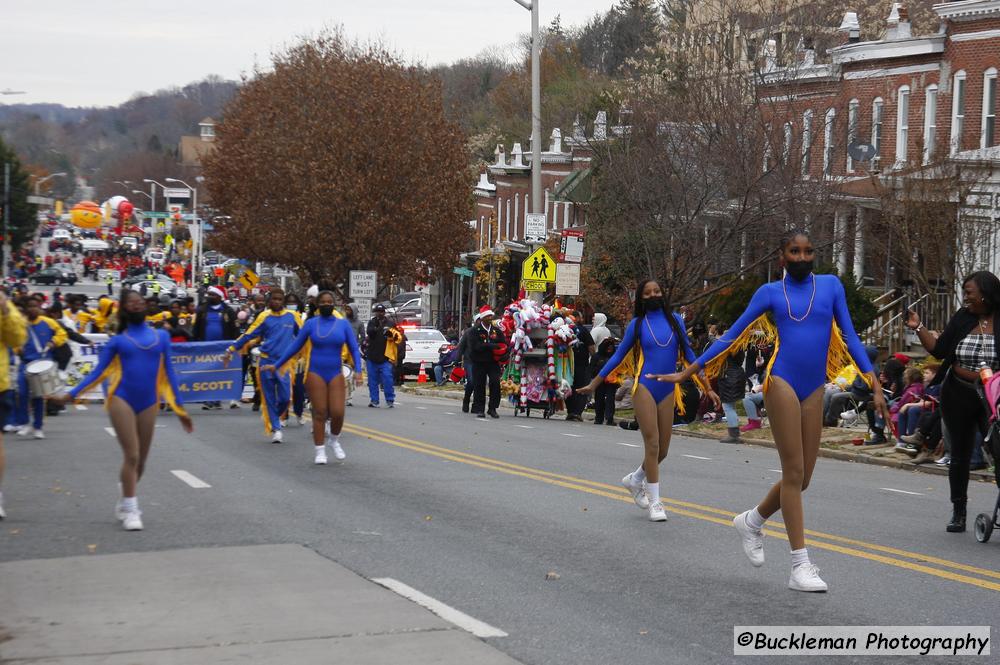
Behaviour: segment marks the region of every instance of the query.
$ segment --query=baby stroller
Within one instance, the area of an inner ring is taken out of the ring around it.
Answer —
[[[994,466],[995,481],[1000,489],[1000,470],[997,466],[997,462],[1000,458],[1000,373],[989,378],[984,388],[985,397],[990,407],[990,421],[983,447],[984,451],[990,459]],[[1000,492],[992,514],[984,513],[977,515],[975,522],[975,534],[978,541],[982,543],[988,542],[994,529],[1000,527]]]

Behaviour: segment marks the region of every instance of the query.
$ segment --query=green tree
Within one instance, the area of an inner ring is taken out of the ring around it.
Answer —
[[[16,248],[33,237],[37,226],[36,205],[28,203],[27,198],[31,192],[28,175],[15,151],[0,140],[0,179],[3,177],[4,164],[10,164],[10,197],[9,202],[10,218],[6,222],[12,247]],[[0,180],[0,187],[3,188],[3,182]],[[0,189],[0,198],[4,195]],[[4,211],[0,209],[0,216]]]

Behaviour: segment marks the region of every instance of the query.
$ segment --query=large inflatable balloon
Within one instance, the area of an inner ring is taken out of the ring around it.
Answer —
[[[81,201],[72,207],[70,211],[70,218],[72,223],[80,228],[93,229],[100,227],[103,220],[103,214],[99,205],[92,201]]]
[[[122,200],[117,207],[117,217],[120,223],[124,224],[131,221],[134,209],[134,205],[127,200]]]

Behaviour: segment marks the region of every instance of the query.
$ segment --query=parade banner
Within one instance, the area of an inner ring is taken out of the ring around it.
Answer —
[[[242,395],[242,371],[239,356],[227,368],[223,368],[222,358],[230,342],[225,340],[216,342],[197,342],[171,344],[171,356],[181,398],[185,403],[239,399]],[[88,346],[71,342],[73,357],[65,372],[65,381],[68,388],[75,386],[97,365],[100,349],[107,343],[108,334],[86,334],[92,345]],[[104,386],[96,386],[83,397],[104,400]],[[150,377],[151,382],[156,377]]]

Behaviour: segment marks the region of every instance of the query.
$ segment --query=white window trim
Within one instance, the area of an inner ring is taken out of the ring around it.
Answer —
[[[825,178],[833,178],[833,165],[834,157],[833,153],[834,141],[834,134],[833,130],[836,116],[836,109],[830,108],[825,112],[824,133],[823,162],[823,174]]]
[[[897,94],[896,142],[896,164],[906,164],[908,151],[909,133],[910,89],[909,84],[898,87]],[[903,101],[904,97],[906,101],[905,110]]]
[[[782,161],[785,166],[789,163],[794,134],[793,126],[791,122],[786,122],[783,131],[783,142]]]
[[[812,132],[813,111],[809,109],[803,112],[802,121],[803,125],[802,130],[801,161],[801,170],[803,178],[808,178],[811,166]]]
[[[880,163],[882,144],[881,137],[876,138],[876,128],[884,130],[884,113],[885,107],[883,98],[877,96],[872,102],[871,144],[876,150],[875,154],[872,159],[873,166],[878,166]],[[880,110],[876,115],[876,109]],[[878,118],[878,122],[876,125],[876,118]]]
[[[997,68],[991,67],[984,72],[982,100],[981,133],[980,131],[980,148],[987,148],[986,137],[986,129],[987,119],[990,114],[987,104],[988,94],[988,85],[991,80],[996,81],[998,73]],[[1000,91],[995,89],[993,114],[994,120],[994,135],[996,131],[996,115],[997,95]]]
[[[850,146],[851,143],[857,140],[857,134],[860,112],[860,104],[857,98],[850,100],[848,107],[847,145]],[[846,159],[846,171],[850,173],[854,173],[854,163],[849,153]]]
[[[959,150],[961,142],[961,131],[958,126],[957,120],[959,105],[959,96],[957,93],[959,81],[966,82],[966,74],[965,70],[960,70],[953,75],[952,84],[952,108],[951,121],[950,144],[950,155],[956,154]],[[963,115],[963,131],[965,115]],[[968,91],[963,90],[963,95]]]
[[[770,161],[772,157],[772,147],[771,143],[772,139],[772,128],[770,124],[766,124],[765,127],[764,146],[763,155],[762,172],[767,173],[770,167]]]
[[[938,112],[938,87],[935,83],[926,87],[925,92],[923,149],[922,163],[927,164],[930,162],[937,142]],[[933,125],[934,131],[934,142],[929,140],[931,134],[930,130]],[[931,104],[933,98],[933,107]],[[930,112],[933,108],[933,114]],[[933,124],[931,121],[933,116]]]

